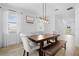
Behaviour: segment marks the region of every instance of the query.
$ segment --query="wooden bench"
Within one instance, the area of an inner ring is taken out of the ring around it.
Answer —
[[[44,56],[47,55],[52,56],[56,55],[56,54],[61,48],[65,48],[66,50],[66,45],[65,41],[61,40],[59,40],[59,41],[51,44],[43,48],[42,51]]]

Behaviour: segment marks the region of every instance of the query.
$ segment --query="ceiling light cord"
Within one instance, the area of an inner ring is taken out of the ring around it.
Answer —
[[[43,15],[42,19],[44,23],[48,23],[48,21],[46,15],[47,15],[46,12],[47,12],[46,9],[46,3],[43,3],[43,7],[42,5],[43,9]]]

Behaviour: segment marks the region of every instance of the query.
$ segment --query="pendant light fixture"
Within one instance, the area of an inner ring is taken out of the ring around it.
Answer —
[[[44,23],[48,23],[48,20],[46,14],[46,3],[43,3],[43,17]]]
[[[48,19],[46,15],[46,3],[43,3],[43,17],[40,17],[40,19],[41,19],[43,23],[48,23]]]

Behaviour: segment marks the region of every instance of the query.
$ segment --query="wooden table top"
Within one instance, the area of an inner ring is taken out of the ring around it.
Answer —
[[[39,42],[47,40],[52,38],[55,37],[59,36],[59,34],[55,34],[45,33],[47,34],[37,35],[33,35],[28,37],[29,39],[35,42]]]

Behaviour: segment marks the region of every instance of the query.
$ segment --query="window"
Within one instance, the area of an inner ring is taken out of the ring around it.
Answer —
[[[8,16],[8,32],[16,32],[16,21],[17,17],[15,13],[10,12]]]

